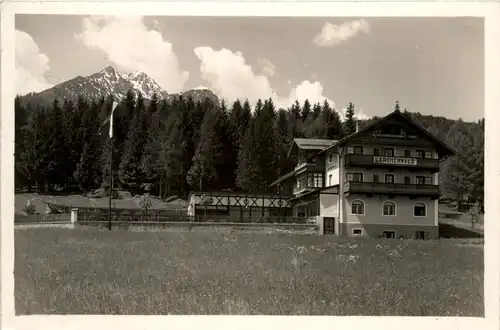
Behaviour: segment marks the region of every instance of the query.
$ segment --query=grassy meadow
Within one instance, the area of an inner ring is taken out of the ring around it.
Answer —
[[[41,228],[35,229],[15,230],[15,298],[16,314],[182,314],[355,315],[466,316],[484,316],[483,293],[483,245],[470,241],[444,240],[436,241],[345,239],[327,236],[217,232],[213,230],[185,232],[166,231],[150,232],[112,231],[84,228],[72,229]]]

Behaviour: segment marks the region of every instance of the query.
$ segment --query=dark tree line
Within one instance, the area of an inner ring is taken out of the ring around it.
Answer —
[[[227,189],[238,191],[267,193],[273,190],[268,186],[280,176],[293,169],[294,162],[286,157],[293,138],[297,137],[312,138],[339,139],[355,131],[358,124],[360,128],[372,120],[356,122],[354,104],[349,104],[346,119],[343,123],[338,114],[327,102],[312,104],[307,100],[302,104],[296,102],[287,109],[277,109],[271,99],[258,101],[253,110],[248,101],[237,101],[232,104],[215,103],[209,99],[197,102],[190,98],[178,98],[168,102],[154,97],[150,100],[146,100],[130,91],[116,108],[114,118],[114,138],[110,140],[108,134],[109,126],[103,124],[109,116],[112,104],[111,97],[93,101],[81,97],[75,102],[54,100],[51,107],[44,107],[34,104],[23,105],[18,96],[15,103],[15,161],[16,188],[45,193],[59,191],[88,193],[108,186],[109,172],[109,149],[113,147],[113,186],[137,194],[148,192],[163,197],[174,195],[186,196],[192,190],[203,191]],[[458,198],[469,195],[482,201],[484,164],[484,119],[477,124],[412,113],[407,114],[458,151],[458,155],[444,163],[441,178],[446,191]]]

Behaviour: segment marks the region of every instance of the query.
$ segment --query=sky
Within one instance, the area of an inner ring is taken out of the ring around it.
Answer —
[[[286,107],[296,100],[302,103],[306,98],[314,103],[328,100],[341,114],[350,102],[354,103],[358,117],[383,116],[392,111],[396,100],[409,111],[471,121],[484,117],[484,21],[480,18],[450,18],[290,17],[201,17],[135,16],[121,17],[50,15],[16,15],[16,89],[18,93],[38,92],[77,76],[88,76],[111,64],[120,73],[143,71],[158,82],[167,92],[174,93],[205,86],[228,102],[247,98],[253,103],[259,98],[266,99],[272,97],[276,105]]]

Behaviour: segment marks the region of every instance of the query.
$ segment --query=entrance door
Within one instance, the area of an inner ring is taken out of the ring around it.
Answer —
[[[395,237],[395,232],[393,231],[384,231],[383,233],[383,237],[389,239],[394,239]]]
[[[331,217],[324,217],[323,219],[324,223],[323,230],[323,234],[328,235],[328,234],[333,235],[335,234],[335,218]]]

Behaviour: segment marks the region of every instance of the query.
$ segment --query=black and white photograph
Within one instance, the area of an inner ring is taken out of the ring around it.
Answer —
[[[16,315],[230,315],[485,317],[485,211],[491,205],[485,202],[485,23],[484,17],[415,17],[327,16],[303,17],[136,15],[112,13],[102,15],[15,14],[15,64],[13,120],[14,142],[14,302]]]

